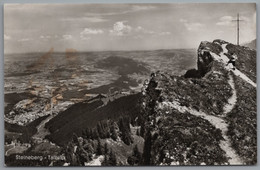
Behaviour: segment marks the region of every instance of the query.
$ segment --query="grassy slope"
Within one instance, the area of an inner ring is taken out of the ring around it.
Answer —
[[[255,50],[251,50],[242,46],[232,45],[234,44],[229,44],[225,47],[227,48],[229,52],[231,52],[235,53],[238,57],[237,61],[236,62],[236,67],[247,76],[254,82],[256,82],[256,52]]]
[[[237,102],[233,110],[228,114],[227,119],[229,123],[229,129],[228,134],[232,141],[233,146],[241,157],[242,157],[246,164],[256,164],[257,160],[257,126],[256,93],[256,89],[252,86],[241,79],[235,76],[235,87],[237,91]]]
[[[155,107],[155,111],[147,110],[152,118],[150,120],[159,118],[155,127],[148,125],[146,128],[152,128],[153,133],[158,134],[153,136],[154,140],[152,143],[152,164],[159,164],[163,161],[160,159],[161,151],[167,149],[174,158],[172,161],[178,161],[182,165],[199,165],[204,162],[209,165],[226,163],[227,160],[223,151],[219,146],[219,141],[222,137],[220,130],[218,130],[206,120],[192,115],[188,113],[184,114],[178,112],[177,110],[169,108],[156,108],[156,106],[150,106],[153,104],[148,102],[152,100],[159,102],[166,101],[179,101],[181,105],[204,111],[205,113],[212,114],[220,114],[223,110],[224,101],[227,101],[227,98],[231,96],[230,88],[225,79],[226,79],[225,75],[220,76],[214,74],[208,75],[207,79],[185,79],[181,77],[176,77],[162,74],[162,76],[158,75],[155,79],[157,85],[156,89],[151,88],[148,87],[148,96],[155,93],[152,91],[161,90],[157,99],[155,96],[149,96],[145,99],[150,107]],[[188,152],[187,148],[192,148]],[[215,81],[211,81],[211,79],[215,79]],[[187,162],[183,162],[185,158]],[[225,96],[224,93],[228,93]]]

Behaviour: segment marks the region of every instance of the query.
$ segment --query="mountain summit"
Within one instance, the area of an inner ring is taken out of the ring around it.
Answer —
[[[222,40],[215,40],[211,42],[202,41],[198,49],[197,70],[193,69],[186,72],[185,76],[174,76],[167,73],[159,72],[152,74],[150,80],[144,86],[142,107],[143,105],[143,114],[145,121],[144,125],[145,133],[144,138],[145,140],[143,158],[143,164],[148,165],[225,165],[229,164],[234,165],[251,165],[256,164],[257,160],[256,120],[257,115],[256,106],[256,51],[245,47],[232,44]],[[236,66],[235,70],[231,69],[227,64],[233,54],[237,55]]]

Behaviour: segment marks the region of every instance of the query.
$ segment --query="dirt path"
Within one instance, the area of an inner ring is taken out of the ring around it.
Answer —
[[[230,165],[242,165],[243,163],[235,151],[231,146],[231,142],[227,135],[228,128],[228,124],[224,121],[224,119],[217,116],[209,115],[201,111],[199,111],[189,108],[185,106],[180,106],[180,103],[179,103],[175,101],[173,102],[162,102],[161,104],[166,106],[169,107],[177,109],[179,112],[183,113],[187,112],[193,115],[200,117],[209,121],[212,125],[221,130],[224,140],[221,140],[220,142],[220,146],[222,150],[226,152],[226,155],[229,159],[230,157],[229,161]]]
[[[226,152],[226,156],[231,159],[229,159],[229,163],[232,165],[241,165],[244,163],[236,153],[236,151],[232,148],[231,143],[231,141],[227,135],[228,127],[228,125],[223,118],[217,116],[209,115],[203,112],[192,109],[184,106],[180,106],[179,102],[173,101],[175,102],[163,102],[163,106],[164,104],[176,109],[182,113],[187,112],[188,112],[193,115],[200,117],[209,121],[212,125],[221,130],[224,140],[220,140],[220,146],[222,150]],[[223,107],[223,110],[224,116],[231,111],[234,107],[236,103],[237,99],[237,95],[235,87],[233,78],[231,74],[229,74],[229,78],[228,82],[231,87],[233,92],[232,96],[228,99],[228,103]],[[216,59],[216,60],[222,62],[225,66],[228,61],[229,61],[228,57],[223,54],[228,52],[225,45],[222,45],[223,51],[219,56],[213,53],[210,54]],[[240,77],[255,87],[257,85],[253,82],[246,76],[238,70],[236,69],[236,71],[232,70],[234,74]],[[229,66],[224,68],[230,70]]]
[[[256,83],[255,83],[249,78],[244,74],[242,73],[237,69],[236,70],[232,70],[233,73],[237,76],[241,78],[245,81],[250,84],[254,87],[257,87]]]
[[[233,94],[232,95],[228,100],[228,102],[223,108],[223,114],[224,116],[231,111],[234,107],[236,103],[237,99],[237,93],[235,87],[233,78],[231,74],[229,74],[229,77],[228,84],[231,86]]]
[[[179,111],[187,111],[192,114],[198,116],[200,116],[207,120],[213,125],[217,128],[218,128],[222,131],[222,135],[224,139],[220,141],[220,147],[226,152],[226,156],[230,158],[229,163],[232,165],[239,165],[243,164],[243,162],[232,147],[231,142],[227,134],[228,129],[228,125],[222,118],[210,115],[205,114],[205,113],[190,109],[191,108],[182,107],[177,104],[175,104],[175,108],[178,108]],[[226,66],[229,60],[225,53],[228,53],[227,47],[226,49],[227,44],[222,44],[221,47],[222,45],[223,52],[218,55],[207,50],[214,58],[216,60],[222,63],[223,63],[225,69],[229,71],[231,71],[237,76],[241,78],[245,81],[250,84],[254,87],[257,87],[256,83],[255,83],[249,78],[247,76],[237,69],[233,70],[228,66]],[[229,78],[228,82],[231,87],[233,92],[232,96],[228,99],[228,102],[223,108],[224,117],[233,109],[236,103],[237,99],[237,93],[235,87],[233,78],[231,74],[229,72]],[[204,50],[200,52],[204,53]]]
[[[227,51],[226,46],[228,44],[222,44],[221,47],[222,45],[223,52],[218,55],[209,51],[212,57],[213,56],[215,59],[216,60],[223,63],[225,67],[224,68],[230,71],[231,71],[237,76],[241,78],[245,81],[250,84],[254,87],[258,86],[255,84],[257,83],[255,83],[248,77],[240,71],[237,69],[233,70],[229,68],[231,67],[225,65],[227,64],[229,60],[227,56],[223,53],[228,53],[228,49]]]

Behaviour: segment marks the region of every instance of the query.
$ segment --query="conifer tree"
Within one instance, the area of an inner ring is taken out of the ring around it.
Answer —
[[[105,143],[104,150],[104,154],[108,154],[108,147],[107,143]]]
[[[141,158],[141,154],[138,149],[137,145],[135,145],[133,149],[133,151],[132,155],[128,157],[127,161],[129,164],[130,165],[140,165]]]
[[[98,140],[97,150],[96,154],[98,155],[102,155],[103,154],[102,149],[101,141],[99,137]]]
[[[148,130],[146,134],[145,139],[143,154],[142,159],[142,165],[146,165],[147,166],[151,165],[151,161],[150,163],[151,157],[151,148],[152,142],[151,144],[152,140],[151,142],[152,139],[151,132]]]
[[[137,129],[136,134],[138,136],[140,136],[140,129]]]
[[[111,137],[115,142],[117,140],[118,136],[116,130],[116,128],[114,124],[112,124],[111,127],[110,131],[111,133]]]
[[[117,164],[116,156],[112,151],[112,149],[109,154],[109,165],[114,166],[118,165]]]

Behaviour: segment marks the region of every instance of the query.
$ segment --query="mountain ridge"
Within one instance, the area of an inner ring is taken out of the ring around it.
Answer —
[[[256,63],[256,51],[242,46],[237,46],[222,40],[215,40],[212,42],[201,42],[198,51],[198,57],[197,61],[198,69],[189,71],[183,76],[173,76],[166,73],[158,72],[152,75],[148,84],[143,92],[143,107],[145,115],[147,119],[145,122],[145,140],[152,138],[152,141],[144,147],[149,149],[143,154],[147,157],[144,163],[150,165],[156,165],[160,164],[167,165],[173,164],[182,165],[210,165],[214,164],[221,165],[229,164],[233,165],[256,164]],[[190,127],[186,125],[180,130],[173,124],[168,126],[169,119],[183,119],[186,117],[191,126],[198,130],[196,132],[189,130],[189,133],[183,133]],[[235,53],[238,57],[236,70],[231,69],[225,65],[229,60],[231,53]],[[193,120],[200,121],[205,121],[213,126],[211,130],[219,132],[215,134],[206,129],[208,128],[203,129],[203,124],[195,124],[197,123],[189,118],[193,115]],[[185,139],[191,135],[193,136],[200,135],[212,140],[207,142],[197,136],[193,142]],[[170,138],[176,139],[177,143],[183,143],[175,148],[172,144],[166,141]],[[161,133],[168,133],[171,137],[162,135]],[[163,154],[160,150],[167,150]],[[174,130],[175,134],[171,134]],[[250,107],[246,106],[248,103]],[[215,147],[211,145],[214,143]]]
[[[115,140],[108,138],[97,140],[83,136],[84,140],[99,152],[99,145],[95,143],[102,143],[103,147],[108,148],[117,156],[117,161],[112,164],[107,164],[107,160],[99,159],[107,157],[107,153],[93,154],[96,151],[89,152],[80,146],[81,137],[75,137],[71,142],[69,148],[77,147],[79,148],[76,152],[68,151],[69,159],[73,161],[68,164],[73,165],[75,160],[85,160],[85,165],[90,159],[90,164],[98,159],[101,165],[143,165],[147,166],[158,165],[255,165],[257,161],[256,153],[257,149],[256,134],[256,62],[256,51],[249,48],[232,44],[222,40],[215,40],[212,42],[203,41],[199,46],[197,53],[197,69],[188,70],[184,76],[172,75],[166,72],[159,71],[152,73],[149,79],[144,82],[138,103],[140,106],[140,112],[134,120],[128,119],[124,122],[124,126],[128,128],[128,136],[131,142],[133,138],[135,142],[122,145],[122,140],[119,138]],[[227,66],[231,53],[235,53],[238,57],[235,71]],[[120,127],[116,132],[122,138]],[[116,124],[123,126],[123,122],[118,121]],[[128,148],[133,148],[132,155]],[[86,158],[80,154],[86,155],[91,155]],[[135,134],[131,131],[135,129]],[[124,154],[120,153],[122,151],[126,152]],[[143,148],[142,152],[138,151]],[[112,154],[109,158],[113,158]]]

